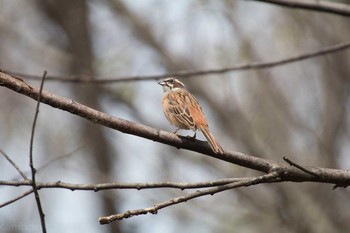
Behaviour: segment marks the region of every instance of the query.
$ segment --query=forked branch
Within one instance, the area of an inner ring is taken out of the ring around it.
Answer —
[[[37,120],[39,112],[39,108],[41,101],[43,86],[47,72],[45,70],[44,72],[39,91],[37,97],[37,104],[36,108],[33,122],[32,126],[30,142],[29,157],[29,164],[31,171],[32,178],[32,182],[31,182],[39,214],[41,223],[42,231],[44,233],[46,233],[46,229],[45,216],[42,206],[39,193],[36,184],[36,170],[34,166],[33,155],[33,151],[34,137],[36,125]]]
[[[134,210],[130,210],[120,214],[116,214],[99,218],[100,224],[107,224],[116,220],[121,220],[125,218],[133,217],[134,216],[148,214],[148,213],[155,214],[161,209],[165,208],[169,206],[189,201],[189,200],[203,196],[209,195],[213,195],[220,192],[240,187],[255,185],[262,183],[274,182],[279,179],[279,174],[276,172],[272,172],[272,173],[240,181],[218,186],[216,187],[203,190],[198,190],[189,194],[179,197],[171,199],[161,203],[155,204],[154,206],[147,208]]]
[[[223,154],[214,154],[206,142],[195,140],[189,140],[185,138],[180,138],[172,133],[160,130],[144,125],[108,115],[108,114],[93,109],[69,99],[62,97],[46,91],[42,91],[41,97],[40,101],[53,107],[66,111],[90,121],[94,123],[114,129],[124,133],[135,135],[143,138],[180,148],[195,151],[204,155],[210,156],[227,162],[266,173],[270,173],[277,170],[282,170],[281,179],[285,181],[292,181],[299,182],[310,181],[337,184],[350,184],[350,172],[337,169],[304,167],[318,175],[316,176],[304,172],[297,168],[288,166],[275,161],[265,159],[244,154],[239,152],[227,151]],[[29,85],[19,78],[0,71],[0,85],[34,99],[37,100],[40,90]]]

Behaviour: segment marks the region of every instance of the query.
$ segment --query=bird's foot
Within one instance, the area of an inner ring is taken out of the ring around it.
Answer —
[[[193,136],[186,136],[187,139],[191,140],[195,140],[196,138],[196,131]]]
[[[177,128],[173,133],[177,136],[180,137],[178,136],[182,136],[178,134],[178,132],[180,129],[181,128]]]

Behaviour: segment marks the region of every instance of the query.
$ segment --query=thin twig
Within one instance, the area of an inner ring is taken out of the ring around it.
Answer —
[[[152,80],[156,80],[171,76],[179,76],[183,78],[193,76],[199,76],[215,74],[220,74],[229,72],[238,71],[257,69],[263,69],[270,68],[307,59],[323,55],[340,51],[350,48],[350,41],[341,43],[322,48],[318,50],[300,54],[286,58],[278,60],[266,62],[257,62],[242,64],[230,67],[216,69],[193,71],[187,71],[171,73],[157,75],[141,76],[134,76],[115,78],[99,77],[91,78],[91,76],[85,75],[59,76],[51,76],[47,77],[47,80],[64,82],[83,83],[103,84],[107,84],[119,82],[141,81]],[[29,79],[40,80],[41,77],[37,76],[8,71],[4,71],[13,75],[17,75]]]
[[[80,145],[67,154],[57,157],[51,160],[50,160],[44,164],[39,167],[36,168],[36,174],[40,173],[40,171],[46,168],[54,163],[56,163],[58,161],[68,158],[73,155],[79,150],[84,147],[84,145]],[[11,179],[8,180],[17,180],[18,178],[18,176],[16,176]],[[29,172],[24,172],[24,175],[26,175],[26,173],[30,173],[32,171],[27,171]]]
[[[27,176],[25,174],[13,160],[1,149],[0,148],[0,152],[6,159],[6,161],[7,159],[18,172],[23,178],[25,180],[29,180]]]
[[[33,157],[33,146],[35,129],[38,116],[42,93],[44,83],[47,72],[45,70],[42,77],[42,79],[39,92],[35,114],[32,126],[30,142],[30,143],[29,164],[31,169],[32,179],[32,185],[35,198],[40,217],[42,230],[43,233],[46,233],[45,215],[43,211],[42,207],[38,190],[36,185],[36,181],[35,176],[36,170],[34,166]]]
[[[245,180],[224,185],[199,191],[194,192],[183,196],[171,199],[167,201],[163,202],[157,204],[152,207],[147,208],[128,211],[120,214],[116,214],[99,218],[99,224],[107,224],[113,221],[140,215],[149,214],[147,213],[156,214],[161,209],[165,208],[169,206],[181,203],[196,198],[207,195],[213,195],[220,192],[231,189],[246,186],[255,185],[261,183],[265,183],[275,181],[279,177],[278,173],[272,172],[272,173],[257,177],[252,178]]]
[[[252,0],[255,1],[264,2],[288,7],[305,9],[310,10],[312,10],[320,12],[324,12],[345,16],[350,16],[350,6],[349,4],[331,1],[322,1],[316,0],[312,1],[298,0]]]
[[[25,197],[33,192],[33,189],[30,189],[19,196],[12,199],[1,204],[0,203],[0,208],[4,207],[17,201]]]
[[[39,171],[44,169],[54,163],[61,160],[66,159],[70,157],[76,153],[78,151],[84,147],[86,145],[81,145],[77,147],[67,154],[57,157],[49,161],[41,166],[37,168],[37,172],[39,172]]]
[[[85,191],[96,191],[115,189],[133,189],[140,190],[144,189],[167,188],[173,188],[182,190],[186,189],[205,188],[218,186],[236,182],[240,182],[249,180],[251,178],[228,178],[212,181],[208,181],[192,183],[176,182],[168,182],[140,183],[125,183],[115,182],[109,183],[87,184],[76,184],[63,182],[59,181],[55,182],[36,182],[37,189],[50,188],[57,188],[68,189],[72,191],[78,190]],[[9,186],[32,186],[32,180],[24,181],[0,181],[0,185]]]
[[[308,169],[302,166],[297,164],[294,162],[290,160],[285,156],[283,158],[284,162],[285,161],[292,166],[293,166],[299,169],[304,172],[314,176],[316,177],[320,177],[320,175],[315,172]]]

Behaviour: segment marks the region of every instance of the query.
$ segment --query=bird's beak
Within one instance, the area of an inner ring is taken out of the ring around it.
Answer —
[[[163,86],[165,85],[165,82],[163,81],[161,81],[157,83],[160,85]]]

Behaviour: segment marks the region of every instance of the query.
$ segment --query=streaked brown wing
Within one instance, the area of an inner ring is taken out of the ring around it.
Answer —
[[[177,91],[175,92],[169,93],[168,100],[168,109],[171,114],[180,122],[185,125],[189,128],[193,130],[196,130],[196,128],[194,120],[189,110],[189,107],[191,103],[191,100],[188,95],[190,93],[183,91]]]

